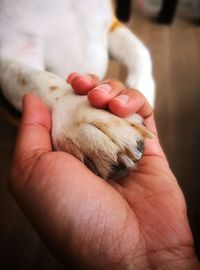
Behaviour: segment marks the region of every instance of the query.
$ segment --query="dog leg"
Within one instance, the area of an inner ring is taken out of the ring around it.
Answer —
[[[97,109],[91,106],[86,96],[77,95],[72,92],[64,80],[53,74],[45,71],[42,54],[36,53],[41,50],[35,48],[35,52],[31,56],[24,48],[21,54],[13,54],[13,57],[1,58],[0,79],[1,86],[5,96],[19,109],[21,109],[23,95],[31,91],[38,96],[44,101],[51,111],[52,115],[52,140],[54,148],[58,150],[65,151],[72,154],[105,179],[119,177],[125,174],[135,167],[135,162],[141,158],[143,153],[143,138],[149,135],[144,132],[145,127],[141,128],[143,120],[136,114],[132,124],[129,119],[122,119],[106,111]]]
[[[109,35],[109,51],[111,55],[114,58],[119,61],[127,67],[128,71],[128,75],[126,83],[128,87],[136,88],[144,95],[152,106],[154,105],[155,85],[152,74],[152,67],[151,58],[149,52],[142,42],[127,28],[122,24],[116,20],[115,27],[111,28]]]
[[[45,67],[42,42],[38,41],[37,38],[32,37],[30,42],[30,37],[24,38],[23,36],[22,38],[18,37],[15,45],[7,43],[3,45],[1,49],[0,62],[0,82],[1,88],[5,96],[17,109],[21,110],[22,102],[22,98],[26,93],[31,92],[40,97],[46,104],[51,109],[59,98],[60,99],[69,89],[68,85],[64,80],[52,73],[45,71]]]

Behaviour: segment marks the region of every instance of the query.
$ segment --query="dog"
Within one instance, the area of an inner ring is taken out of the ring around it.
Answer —
[[[127,67],[128,73],[126,85],[140,90],[152,105],[154,100],[154,82],[152,74],[152,67],[150,54],[145,46],[132,32],[116,19],[113,12],[112,3],[107,0],[18,0],[0,0],[0,84],[2,93],[11,104],[18,110],[22,110],[22,98],[28,92],[32,92],[40,98],[48,107],[52,115],[52,141],[55,149],[69,152],[83,162],[91,165],[99,175],[105,179],[120,177],[135,167],[135,162],[142,157],[143,150],[142,143],[145,136],[149,136],[149,132],[143,125],[143,120],[138,114],[122,119],[108,112],[91,107],[86,96],[75,95],[65,80],[68,74],[74,71],[81,73],[95,73],[102,79],[106,72],[109,55],[121,62]]]

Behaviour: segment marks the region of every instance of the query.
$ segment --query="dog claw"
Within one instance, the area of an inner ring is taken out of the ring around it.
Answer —
[[[122,177],[125,176],[130,169],[129,167],[129,169],[123,164],[122,163],[118,164],[116,166],[116,164],[112,166],[111,170],[108,176],[108,179],[117,179]]]
[[[143,154],[144,152],[144,141],[143,140],[139,140],[138,142],[137,140],[137,147],[139,151]]]
[[[126,155],[122,153],[121,153],[119,154],[118,155],[118,164],[114,164],[112,167],[110,172],[108,176],[108,179],[117,179],[122,177],[126,175],[128,171],[132,170],[134,167],[135,163]]]
[[[118,161],[126,166],[127,169],[129,169],[133,168],[135,164],[134,163],[127,155],[123,154],[119,154],[118,157]]]
[[[141,152],[139,148],[132,146],[133,147],[129,147],[127,151],[128,151],[128,152],[135,161],[136,161],[140,160],[143,154],[143,152]]]
[[[89,157],[85,157],[84,160],[84,164],[93,172],[97,175],[99,175],[99,171],[97,169],[95,165]]]

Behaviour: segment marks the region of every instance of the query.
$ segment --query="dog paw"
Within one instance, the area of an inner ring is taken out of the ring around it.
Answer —
[[[53,143],[56,149],[70,153],[86,164],[93,172],[105,179],[114,178],[119,178],[135,168],[135,163],[142,158],[144,150],[144,137],[146,136],[150,137],[152,135],[143,124],[143,118],[137,114],[135,114],[130,117],[123,119],[104,110],[97,109],[91,106],[87,100],[87,97],[74,95],[73,94],[66,99],[67,100],[58,106],[56,108],[52,113],[53,119],[53,128],[52,133]]]

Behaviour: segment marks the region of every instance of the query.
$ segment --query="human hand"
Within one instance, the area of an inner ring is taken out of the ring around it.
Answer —
[[[23,115],[15,150],[9,183],[10,188],[14,197],[49,248],[63,261],[66,266],[70,266],[74,269],[191,269],[199,269],[199,265],[194,252],[192,235],[188,224],[185,201],[182,193],[175,178],[170,170],[166,159],[157,138],[145,142],[146,149],[143,157],[138,163],[137,170],[133,171],[128,175],[117,181],[106,182],[94,174],[78,160],[69,154],[62,152],[53,152],[50,138],[51,120],[48,110],[37,98],[30,94],[24,97]],[[138,111],[145,118],[145,123],[152,131],[156,132],[152,110],[142,95],[133,90],[122,90],[120,82],[111,82],[113,90],[106,94],[94,87],[100,84],[98,78],[92,76],[89,83],[83,76],[72,76],[68,80],[76,92],[87,94],[91,103],[100,108],[107,108],[114,113],[120,116],[124,116]],[[128,103],[125,104],[116,98],[121,93],[129,97]]]

